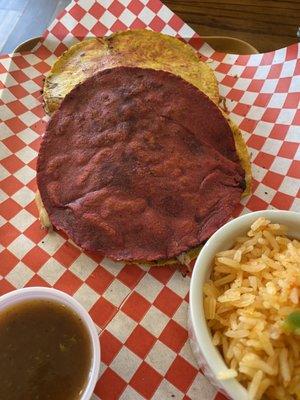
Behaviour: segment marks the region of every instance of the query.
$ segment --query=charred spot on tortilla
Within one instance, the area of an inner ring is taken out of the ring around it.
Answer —
[[[59,109],[50,119],[39,153],[37,169],[37,181],[43,203],[53,225],[67,233],[76,244],[87,250],[99,250],[112,259],[132,261],[153,261],[175,257],[201,244],[224,223],[231,217],[240,200],[243,191],[245,176],[236,151],[231,128],[219,109],[207,96],[179,77],[167,72],[141,68],[118,67],[99,72],[76,87],[66,96]]]

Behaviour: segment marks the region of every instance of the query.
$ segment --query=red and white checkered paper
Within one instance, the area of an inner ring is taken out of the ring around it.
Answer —
[[[17,288],[35,285],[52,286],[71,294],[84,305],[99,328],[102,351],[102,374],[95,390],[95,399],[184,399],[219,400],[225,398],[212,387],[198,369],[188,343],[187,318],[189,279],[172,267],[145,267],[113,262],[99,254],[82,252],[72,245],[63,234],[41,230],[34,201],[36,156],[45,126],[45,117],[41,102],[43,77],[58,56],[73,43],[87,36],[101,36],[129,28],[147,28],[183,38],[196,47],[203,59],[208,61],[214,70],[231,116],[241,129],[251,153],[254,178],[253,194],[244,200],[240,212],[269,208],[289,209],[300,212],[300,44],[269,53],[247,56],[227,55],[215,52],[197,36],[193,30],[158,0],[80,0],[73,3],[56,19],[45,33],[43,42],[34,52],[2,56],[0,66],[2,86],[1,107],[0,191],[0,236],[2,245],[0,259],[0,294]]]

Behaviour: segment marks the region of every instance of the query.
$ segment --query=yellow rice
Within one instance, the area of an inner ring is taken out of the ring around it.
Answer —
[[[300,268],[300,241],[289,238],[286,234],[287,230],[285,226],[273,223],[263,218],[259,218],[253,224],[245,236],[237,238],[232,248],[221,252],[216,255],[210,280],[204,284],[204,307],[205,315],[213,337],[213,342],[220,350],[229,369],[228,376],[235,377],[241,384],[247,388],[250,399],[258,400],[262,398],[284,400],[300,400],[300,338],[294,333],[289,333],[284,325],[285,317],[299,308]]]

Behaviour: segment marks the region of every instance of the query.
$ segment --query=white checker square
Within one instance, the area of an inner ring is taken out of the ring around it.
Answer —
[[[300,76],[294,76],[291,78],[291,82],[290,87],[288,91],[289,93],[293,93],[293,92],[297,93],[299,92],[300,82]]]
[[[21,121],[28,126],[30,126],[39,121],[40,119],[40,117],[38,117],[33,113],[30,111],[28,111],[18,116]]]
[[[52,256],[62,245],[65,241],[65,239],[60,236],[57,232],[53,231],[49,231],[45,237],[39,242],[39,247],[41,248],[50,255]]]
[[[85,254],[83,252],[72,264],[70,267],[70,271],[72,272],[83,281],[87,279],[97,267],[97,263],[92,259]]]
[[[294,60],[290,60],[286,61],[282,64],[282,69],[280,74],[280,78],[288,77],[292,77],[294,75],[295,71],[295,69],[297,61],[295,58]]]
[[[29,203],[33,201],[35,197],[35,193],[27,187],[25,186],[24,186],[10,197],[14,198],[12,199],[15,201],[20,205],[23,207],[27,206]]]
[[[24,54],[23,57],[30,65],[34,65],[40,62],[40,58],[35,55],[31,53],[32,54]]]
[[[172,363],[176,357],[176,353],[164,344],[158,340],[151,349],[146,358],[145,361],[150,365],[158,372],[162,375],[165,375],[169,368]]]
[[[1,164],[0,167],[0,179],[3,180],[9,176],[10,176],[10,174]]]
[[[198,369],[198,366],[193,354],[191,350],[190,343],[191,342],[187,341],[186,342],[182,348],[179,354],[187,361],[193,366]]]
[[[277,118],[276,123],[281,124],[289,125],[292,123],[295,116],[297,110],[293,109],[282,109],[279,114]]]
[[[18,158],[26,164],[27,164],[33,160],[37,156],[37,152],[32,149],[28,146],[23,146],[25,147],[15,153]]]
[[[239,102],[241,104],[253,105],[256,99],[257,99],[258,93],[254,92],[245,92],[242,96]]]
[[[9,282],[17,289],[24,287],[29,280],[34,276],[34,272],[23,263],[21,262],[20,262],[7,274],[6,279]]]
[[[300,212],[300,200],[299,198],[295,198],[292,205],[290,209],[291,211]]]
[[[170,20],[174,15],[174,14],[168,7],[163,4],[159,11],[157,13],[158,17],[161,19],[166,23],[168,23]]]
[[[30,128],[26,128],[26,129],[18,133],[17,136],[27,145],[31,143],[39,137],[39,135],[31,129]]]
[[[103,295],[104,298],[117,307],[119,307],[130,293],[130,289],[120,281],[117,279],[115,279],[106,290]]]
[[[261,92],[262,93],[274,93],[277,85],[278,84],[278,80],[276,79],[266,79],[262,87]]]
[[[34,216],[24,209],[23,209],[11,219],[10,222],[13,226],[21,232],[24,232],[36,219]]]
[[[230,117],[234,123],[235,123],[238,127],[243,120],[243,117],[231,112],[230,115]],[[243,132],[243,134],[245,133],[247,132]]]
[[[153,307],[152,305],[146,314],[143,318],[140,323],[142,326],[156,337],[159,337],[162,332],[167,324],[169,320],[169,318],[163,313],[154,306]]]
[[[271,171],[278,173],[282,175],[286,175],[291,165],[291,160],[288,159],[283,157],[277,156],[276,156],[270,168]]]
[[[41,73],[35,68],[31,66],[25,68],[23,68],[22,71],[23,72],[31,79],[33,79],[37,77],[38,75],[39,77]]]
[[[174,386],[168,381],[165,379],[163,379],[153,396],[151,400],[160,400],[165,399],[180,400],[184,397],[184,393],[183,393]],[[198,400],[202,399],[202,397],[201,396]]]
[[[0,218],[0,227],[1,227],[7,223],[6,219],[4,219],[1,215]],[[0,251],[2,251],[1,249]]]
[[[277,191],[261,183],[260,182],[255,191],[255,195],[266,202],[269,203],[271,202]]]
[[[176,32],[177,33],[173,28],[168,25],[165,25],[161,31],[161,33],[171,36],[176,36]]]
[[[273,155],[277,155],[282,145],[282,141],[276,139],[268,138],[267,138],[261,150],[266,153]]]
[[[100,263],[104,268],[115,276],[117,276],[122,269],[125,265],[125,263],[123,262],[117,262],[105,257]]]
[[[217,392],[217,389],[210,383],[206,377],[199,372],[196,376],[187,393],[188,396],[193,400],[199,399],[212,400],[214,399]]]
[[[168,289],[169,288],[178,295],[182,298],[184,298],[188,292],[189,290],[189,286],[190,280],[189,276],[183,277],[180,271],[178,270],[177,269],[170,279],[167,284]]]
[[[251,83],[252,81],[252,79],[244,78],[239,78],[234,85],[233,88],[238,89],[243,91],[244,90],[246,91]]]
[[[97,20],[94,16],[89,13],[90,14],[86,14],[81,18],[80,22],[85,28],[89,30],[92,29],[97,22]]]
[[[85,1],[80,1],[79,3],[80,7],[81,7],[85,10],[87,11],[90,10],[91,7],[95,4],[95,0],[83,0]],[[72,8],[74,5],[72,1],[69,6],[68,7],[68,8]]]
[[[294,178],[287,176],[285,176],[279,188],[279,191],[288,195],[296,197],[298,192],[299,192],[300,187],[300,183],[299,179]]]
[[[120,19],[125,25],[129,27],[133,22],[136,18],[135,14],[134,14],[128,9],[126,7],[119,17],[119,21]]]
[[[26,185],[27,184],[36,176],[36,172],[30,167],[26,165],[25,166],[21,168],[17,171],[14,174],[15,177],[21,182]]]
[[[0,140],[3,140],[9,137],[14,135],[14,132],[3,122],[1,122],[0,125]]]
[[[5,121],[14,117],[15,117],[15,115],[5,104],[0,106],[0,110],[1,120],[4,121]]]
[[[146,24],[147,26],[152,21],[156,14],[151,10],[147,7],[144,7],[141,11],[138,16],[140,20]]]
[[[99,21],[105,26],[108,28],[111,28],[114,23],[115,23],[117,19],[110,11],[106,10],[101,17]]]
[[[0,160],[4,159],[11,155],[13,153],[3,144],[5,143],[0,142]]]
[[[134,329],[137,325],[137,323],[124,313],[122,311],[118,311],[118,312],[109,323],[106,327],[107,330],[123,343],[125,343],[128,338]]]
[[[288,129],[286,137],[286,141],[292,142],[299,143],[300,133],[300,127],[298,126],[293,125],[288,128]]]
[[[262,120],[261,119],[262,117],[265,112],[265,108],[256,106],[252,106],[246,116],[247,118],[252,119],[256,121]]]
[[[280,93],[273,93],[273,94],[268,104],[268,107],[278,108],[282,108],[286,100],[286,94]]]
[[[1,188],[0,190],[0,203],[1,203],[8,199],[9,197]],[[2,179],[3,175],[1,173],[1,168],[0,171],[0,175]]]
[[[28,80],[20,84],[28,93],[33,93],[38,91],[41,90],[41,86],[40,86],[37,84],[32,80]]]
[[[84,282],[83,285],[75,292],[74,297],[88,312],[97,301],[100,297],[101,296],[86,284]]]
[[[38,272],[39,277],[40,276],[48,283],[52,286],[56,283],[58,279],[62,276],[65,270],[65,268],[57,261],[51,257],[40,269]]]
[[[255,79],[266,79],[270,71],[271,67],[271,65],[261,65],[263,66],[258,66],[253,77]]]
[[[119,400],[144,400],[144,397],[143,397],[130,386],[127,386],[121,395],[120,394]]]
[[[26,235],[21,234],[8,246],[8,250],[14,254],[18,259],[22,259],[35,245],[30,239],[25,236]]]
[[[21,99],[22,104],[29,110],[39,105],[40,104],[37,99],[33,96],[29,94]]]
[[[150,302],[152,303],[155,299],[163,287],[163,284],[157,280],[149,274],[145,274],[141,280],[140,280],[135,289],[138,293],[144,297]]]
[[[195,31],[188,25],[185,23],[180,29],[178,32],[179,36],[183,38],[183,39],[187,39],[191,38],[195,35]]]
[[[185,301],[183,301],[178,308],[172,318],[176,322],[184,328],[186,329],[187,327],[187,323],[188,307],[188,303]]]
[[[4,86],[8,88],[12,86],[14,86],[18,84],[18,82],[13,78],[11,74],[6,74],[6,78],[4,82]]]
[[[110,365],[110,368],[120,376],[128,383],[131,379],[142,362],[142,359],[136,355],[130,350],[127,347],[123,346]]]
[[[4,103],[7,103],[12,102],[18,99],[12,94],[8,88],[2,88],[4,89],[0,89],[2,90],[1,97]],[[2,79],[1,81],[3,81]]]
[[[251,58],[250,56],[247,62],[247,66],[259,66],[261,62],[262,56],[262,54],[253,54],[255,55],[251,55]]]
[[[271,132],[274,127],[274,124],[268,122],[260,121],[259,121],[256,126],[254,132],[257,135],[264,137],[269,137]]]
[[[228,70],[227,74],[233,76],[239,77],[244,70],[244,66],[238,65],[232,65],[230,69]],[[225,63],[226,63],[226,58],[222,61]],[[229,64],[233,63],[230,60]]]
[[[67,13],[60,19],[60,21],[68,31],[72,31],[76,26],[78,23],[78,22],[71,14]],[[88,15],[90,15],[89,13]]]

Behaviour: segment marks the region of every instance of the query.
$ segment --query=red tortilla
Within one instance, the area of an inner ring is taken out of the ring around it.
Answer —
[[[218,108],[207,96],[179,77],[166,72],[138,68],[121,67],[97,73],[69,93],[49,122],[39,154],[37,170],[37,180],[43,202],[53,225],[67,233],[75,243],[87,250],[98,250],[115,260],[139,260],[150,261],[174,257],[204,241],[230,218],[241,197],[245,184],[243,171],[238,160],[230,127]]]

